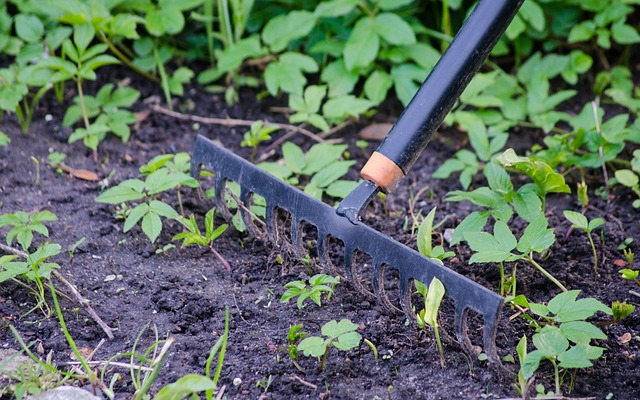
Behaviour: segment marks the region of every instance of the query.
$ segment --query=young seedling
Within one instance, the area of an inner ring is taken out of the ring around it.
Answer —
[[[594,242],[590,234],[597,228],[604,224],[604,220],[601,218],[596,218],[590,221],[582,214],[574,211],[566,210],[562,212],[566,218],[573,224],[571,228],[583,230],[586,233],[590,243],[592,249],[594,261],[594,273],[597,277],[597,271],[598,259],[596,250]]]
[[[612,323],[616,323],[621,321],[628,316],[634,312],[636,307],[633,305],[625,302],[621,302],[616,300],[612,302],[612,307],[611,307],[613,318]]]
[[[123,232],[131,230],[141,219],[142,230],[153,244],[163,229],[162,217],[172,219],[179,219],[179,214],[169,204],[157,199],[162,193],[182,185],[189,184],[194,178],[180,172],[172,172],[167,168],[161,168],[147,175],[144,181],[137,179],[129,179],[122,182],[118,185],[105,191],[94,200],[98,202],[117,205],[123,203],[142,200],[143,202],[134,207],[126,216]]]
[[[263,121],[259,120],[253,123],[249,131],[245,132],[243,139],[241,143],[241,147],[252,147],[252,153],[249,160],[253,161],[255,157],[257,150],[258,146],[263,142],[271,139],[270,134],[278,130],[280,128],[270,125],[265,125]]]
[[[182,247],[194,244],[208,248],[222,262],[226,269],[230,271],[231,267],[224,257],[213,247],[213,242],[228,228],[228,224],[223,224],[214,229],[214,221],[215,209],[210,209],[205,216],[205,234],[202,235],[194,216],[192,215],[188,219],[183,217],[179,217],[178,220],[188,231],[177,234],[173,238],[174,241],[179,240],[183,240]]]
[[[440,305],[445,293],[445,289],[440,280],[434,277],[431,282],[428,289],[426,285],[418,281],[414,281],[414,284],[418,293],[424,297],[424,308],[415,316],[419,327],[422,329],[426,329],[427,325],[433,327],[442,366],[445,367],[445,360],[439,332],[439,325],[437,321],[438,313]]]
[[[435,218],[436,207],[434,207],[424,219],[420,225],[418,231],[417,241],[418,249],[420,253],[442,265],[444,259],[455,256],[455,252],[445,252],[444,247],[440,245],[434,247],[432,244],[433,226],[434,216]]]
[[[640,275],[640,271],[626,268],[618,271],[621,274],[622,278],[627,280],[634,281],[636,284],[640,285],[640,281],[638,278],[639,273]]]
[[[47,228],[42,222],[56,221],[58,219],[56,215],[46,210],[31,215],[23,211],[18,211],[13,214],[6,214],[0,215],[0,228],[7,226],[14,227],[6,234],[6,243],[10,246],[15,238],[24,251],[27,253],[33,239],[33,233],[36,232],[48,238],[49,233]]]
[[[287,334],[287,350],[290,357],[296,363],[299,354],[297,346],[308,334],[302,330],[304,324],[297,324],[292,326],[291,326]]]
[[[524,305],[535,315],[545,320],[540,324],[530,316],[525,315],[526,319],[530,321],[538,332],[532,336],[533,343],[536,349],[525,356],[521,368],[522,375],[524,380],[529,380],[537,370],[541,361],[546,360],[550,361],[554,367],[555,387],[556,396],[561,394],[561,380],[560,369],[569,369],[586,368],[592,366],[591,360],[597,359],[603,354],[604,348],[590,345],[591,339],[606,339],[606,335],[596,326],[586,320],[599,311],[612,315],[612,310],[594,298],[587,298],[576,300],[580,292],[578,289],[558,294],[546,305],[530,303]]]
[[[327,300],[329,300],[335,287],[340,281],[339,277],[335,277],[324,274],[317,274],[308,279],[308,283],[301,281],[294,281],[290,282],[285,285],[286,290],[283,294],[280,301],[284,303],[298,296],[297,303],[297,307],[300,309],[304,307],[304,301],[309,298],[320,307],[321,305],[321,296],[323,292],[327,292]]]
[[[325,367],[328,354],[331,348],[334,347],[340,350],[347,351],[356,347],[360,344],[362,338],[360,334],[356,332],[359,326],[346,319],[340,321],[332,320],[322,326],[321,332],[324,337],[313,336],[303,339],[297,346],[298,351],[302,351],[305,356],[321,357],[321,367]]]

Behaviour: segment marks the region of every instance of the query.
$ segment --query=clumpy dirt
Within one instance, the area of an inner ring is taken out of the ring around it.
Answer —
[[[278,302],[287,282],[306,278],[322,271],[314,260],[307,266],[265,241],[230,229],[215,242],[216,249],[233,267],[228,272],[213,254],[202,249],[175,249],[156,254],[181,228],[176,222],[168,222],[154,247],[137,227],[124,234],[122,222],[115,219],[115,207],[94,202],[105,184],[113,185],[138,175],[138,167],[158,154],[191,151],[197,133],[216,140],[247,159],[251,150],[239,146],[245,129],[183,121],[152,111],[140,124],[127,145],[111,137],[100,145],[98,164],[83,145],[66,143],[71,129],[60,127],[64,109],[49,97],[40,107],[28,135],[21,135],[15,117],[5,115],[0,126],[13,142],[0,150],[0,213],[49,210],[60,218],[49,224],[50,240],[68,250],[85,237],[75,252],[64,252],[57,257],[61,274],[74,284],[107,324],[115,329],[115,338],[99,345],[92,360],[104,361],[117,354],[132,350],[137,337],[149,323],[136,346],[140,353],[155,341],[155,330],[160,338],[173,337],[175,341],[152,392],[186,374],[203,373],[210,349],[223,332],[225,308],[231,313],[229,341],[220,383],[228,399],[332,398],[339,399],[461,399],[518,397],[513,387],[518,366],[507,362],[497,368],[464,353],[452,338],[445,341],[446,368],[441,366],[434,340],[404,317],[390,314],[376,300],[360,294],[349,281],[338,285],[333,296],[319,307],[310,302],[302,309]],[[584,233],[567,233],[570,224],[561,216],[564,209],[579,209],[575,195],[551,196],[547,207],[550,225],[556,228],[557,241],[542,264],[570,289],[576,289],[609,305],[614,300],[638,303],[635,284],[620,279],[618,265],[624,257],[616,247],[627,237],[638,238],[637,211],[631,207],[631,192],[616,188],[607,203],[592,194],[588,218],[602,217],[607,221],[603,235],[593,235],[600,255],[599,276],[594,278],[591,251]],[[429,178],[433,171],[462,145],[461,135],[448,129],[434,139],[396,194],[388,196],[385,207],[378,201],[365,212],[366,223],[415,249],[415,238],[404,229],[411,195],[426,187],[414,213],[438,206],[438,219],[448,217],[439,232],[456,226],[471,209],[468,204],[444,202],[446,192],[460,187],[455,179],[440,181]],[[640,395],[640,319],[637,311],[619,324],[602,326],[609,339],[597,341],[607,352],[592,368],[577,372],[570,396],[635,400]],[[26,288],[8,281],[0,286],[0,343],[6,348],[20,349],[7,326],[13,324],[27,343],[35,342],[63,368],[70,359],[70,349],[55,318],[45,319],[38,311],[22,316],[34,303]],[[359,325],[359,333],[377,347],[379,358],[364,343],[350,352],[332,350],[324,370],[315,358],[300,357],[296,367],[286,352],[288,327],[299,323],[311,335],[318,335],[325,321],[345,318]],[[255,93],[242,92],[240,105],[227,107],[222,98],[194,88],[174,105],[198,116],[287,121],[283,115],[271,110],[271,104],[255,101]],[[69,330],[79,347],[94,351],[106,334],[76,303],[61,299]],[[521,318],[512,318],[517,312],[506,305],[502,313],[497,338],[500,356],[515,356],[515,345],[522,336],[534,333]],[[546,302],[559,290],[532,267],[521,265],[518,270],[518,291],[534,302]],[[499,281],[497,266],[468,266],[470,251],[464,246],[457,246],[457,256],[447,266],[495,291]],[[65,165],[97,172],[102,182],[90,182],[59,174],[45,162],[51,151],[65,152]],[[360,167],[366,159],[355,145],[357,131],[371,121],[360,121],[336,135],[350,145],[350,152]],[[212,204],[200,200],[194,191],[182,189],[185,210],[201,219]],[[130,398],[134,390],[126,369],[112,367],[107,372],[107,383],[116,371],[126,377],[116,385],[117,398]],[[138,103],[136,111],[150,110],[161,92],[134,78],[147,101]],[[520,154],[541,136],[515,132],[511,143]],[[535,382],[552,390],[552,369],[543,364]],[[441,322],[449,337],[454,337],[451,308],[444,306]],[[113,68],[103,83],[125,79],[128,71]],[[393,105],[374,119],[391,122],[400,107]],[[307,148],[313,144],[310,139],[296,136],[294,140]],[[177,208],[176,193],[169,193],[163,199]],[[267,391],[256,384],[271,377],[272,381]],[[608,317],[598,314],[593,322],[606,322]],[[279,255],[286,258],[282,266],[276,261]],[[601,182],[595,179],[589,187],[596,188]],[[629,333],[631,341],[620,340]],[[368,153],[378,144],[370,143]],[[637,240],[630,248],[637,250]]]

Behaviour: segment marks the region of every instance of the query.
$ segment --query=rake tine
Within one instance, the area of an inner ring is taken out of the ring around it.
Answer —
[[[226,188],[226,180],[224,176],[218,175],[215,180],[214,188],[215,194],[215,200],[216,206],[225,220],[231,220],[232,215],[227,205],[226,200],[225,192]]]
[[[241,188],[240,198],[239,199],[242,204],[238,204],[238,210],[240,211],[242,219],[245,225],[249,231],[253,236],[258,237],[263,236],[259,230],[256,226],[253,220],[253,217],[250,212],[251,200],[253,193],[243,188]]]
[[[302,259],[302,254],[301,250],[302,246],[301,237],[301,220],[300,222],[292,212],[291,214],[292,221],[291,224],[291,243],[293,247],[293,251],[297,259]]]

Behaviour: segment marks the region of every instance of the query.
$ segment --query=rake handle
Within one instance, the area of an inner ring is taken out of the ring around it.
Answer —
[[[523,0],[480,0],[447,49],[395,124],[361,171],[363,178],[373,182],[385,192],[393,191],[397,184],[401,181],[423,151],[435,131],[440,125],[470,81],[502,35],[522,4]]]

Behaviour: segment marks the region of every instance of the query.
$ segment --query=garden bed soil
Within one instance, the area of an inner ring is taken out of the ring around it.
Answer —
[[[374,299],[361,295],[349,282],[338,284],[332,297],[319,307],[310,302],[302,309],[279,302],[285,284],[323,271],[314,261],[307,267],[270,243],[230,229],[214,243],[218,252],[232,265],[228,272],[213,254],[200,248],[176,249],[156,254],[180,229],[180,224],[168,222],[154,247],[137,227],[125,234],[112,206],[94,202],[106,183],[111,186],[138,175],[138,167],[158,154],[191,151],[197,133],[216,140],[247,159],[251,150],[239,146],[245,129],[184,121],[153,111],[141,121],[126,145],[111,136],[99,146],[99,163],[81,143],[67,144],[70,129],[60,127],[64,109],[49,97],[39,108],[28,135],[21,135],[15,116],[5,115],[0,126],[13,142],[0,150],[0,213],[49,210],[60,218],[49,224],[50,240],[69,250],[82,238],[86,240],[74,251],[57,256],[61,274],[74,284],[106,323],[115,329],[115,338],[99,346],[92,359],[103,361],[132,349],[139,333],[150,323],[137,345],[138,353],[155,341],[154,329],[161,338],[176,338],[152,392],[188,373],[203,373],[210,349],[223,332],[225,309],[230,311],[229,341],[220,382],[228,399],[334,398],[339,399],[462,399],[514,397],[517,366],[506,361],[501,369],[464,353],[452,339],[445,340],[446,367],[441,367],[434,341],[403,316],[391,315]],[[575,195],[554,195],[549,199],[547,215],[558,239],[543,262],[545,267],[570,289],[576,289],[609,305],[615,300],[637,303],[640,299],[632,294],[635,285],[620,278],[619,271],[623,254],[616,246],[628,237],[639,238],[638,211],[632,208],[630,191],[617,188],[606,202],[591,193],[592,204],[586,216],[606,219],[604,234],[594,236],[601,262],[594,278],[591,249],[583,232],[567,234],[570,224],[562,216],[563,209],[579,209]],[[444,202],[446,192],[459,188],[458,181],[430,179],[434,170],[464,144],[463,136],[449,129],[436,136],[396,193],[387,197],[385,209],[378,199],[364,214],[368,225],[415,249],[415,238],[404,229],[411,196],[426,187],[415,212],[438,206],[437,220],[448,218],[439,231],[454,227],[472,210],[468,204]],[[593,368],[577,371],[570,396],[616,399],[637,399],[640,395],[640,318],[637,311],[619,324],[603,326],[609,339],[596,342],[607,350]],[[14,325],[27,343],[38,342],[60,367],[70,360],[71,351],[55,318],[44,319],[38,311],[22,316],[34,303],[27,289],[9,281],[0,285],[0,343],[6,348],[20,349],[7,326]],[[317,335],[325,321],[345,318],[359,324],[359,333],[377,347],[379,358],[364,343],[351,352],[332,351],[323,370],[316,359],[300,356],[298,370],[284,350],[289,327],[300,323],[310,335]],[[176,109],[201,116],[286,121],[285,117],[255,99],[255,93],[242,92],[239,105],[227,108],[222,97],[193,88],[175,104]],[[69,331],[79,347],[92,351],[107,335],[76,303],[61,299]],[[500,356],[516,356],[515,347],[520,337],[534,333],[521,318],[511,318],[517,311],[505,305],[496,337]],[[466,246],[459,246],[447,266],[495,291],[500,278],[496,266],[468,265],[470,254]],[[546,302],[559,290],[530,266],[519,266],[517,290],[533,302]],[[102,182],[90,182],[60,174],[46,164],[47,156],[52,151],[65,152],[65,165],[97,172]],[[355,145],[358,130],[372,121],[359,121],[335,135],[350,145],[350,152],[360,168],[366,159]],[[185,188],[182,192],[186,213],[195,213],[199,221],[212,205]],[[521,154],[541,138],[529,132],[514,131],[510,143]],[[115,370],[126,377],[116,385],[117,398],[129,398],[134,390],[125,369],[109,368],[108,379]],[[136,111],[149,111],[160,93],[156,88],[146,88]],[[552,370],[544,362],[534,382],[552,390]],[[392,104],[374,120],[391,123],[401,109]],[[442,309],[442,327],[454,337],[450,304]],[[126,77],[118,68],[104,81],[117,83]],[[304,147],[310,147],[312,140],[298,135],[293,139]],[[272,381],[267,391],[255,384],[270,377]],[[177,207],[176,194],[168,194],[163,200]],[[591,189],[601,185],[601,177],[592,177]],[[599,313],[594,321],[608,321],[608,317]],[[370,142],[368,152],[373,151],[378,143]],[[283,265],[276,262],[278,256],[286,257]],[[637,239],[630,247],[637,252]]]

